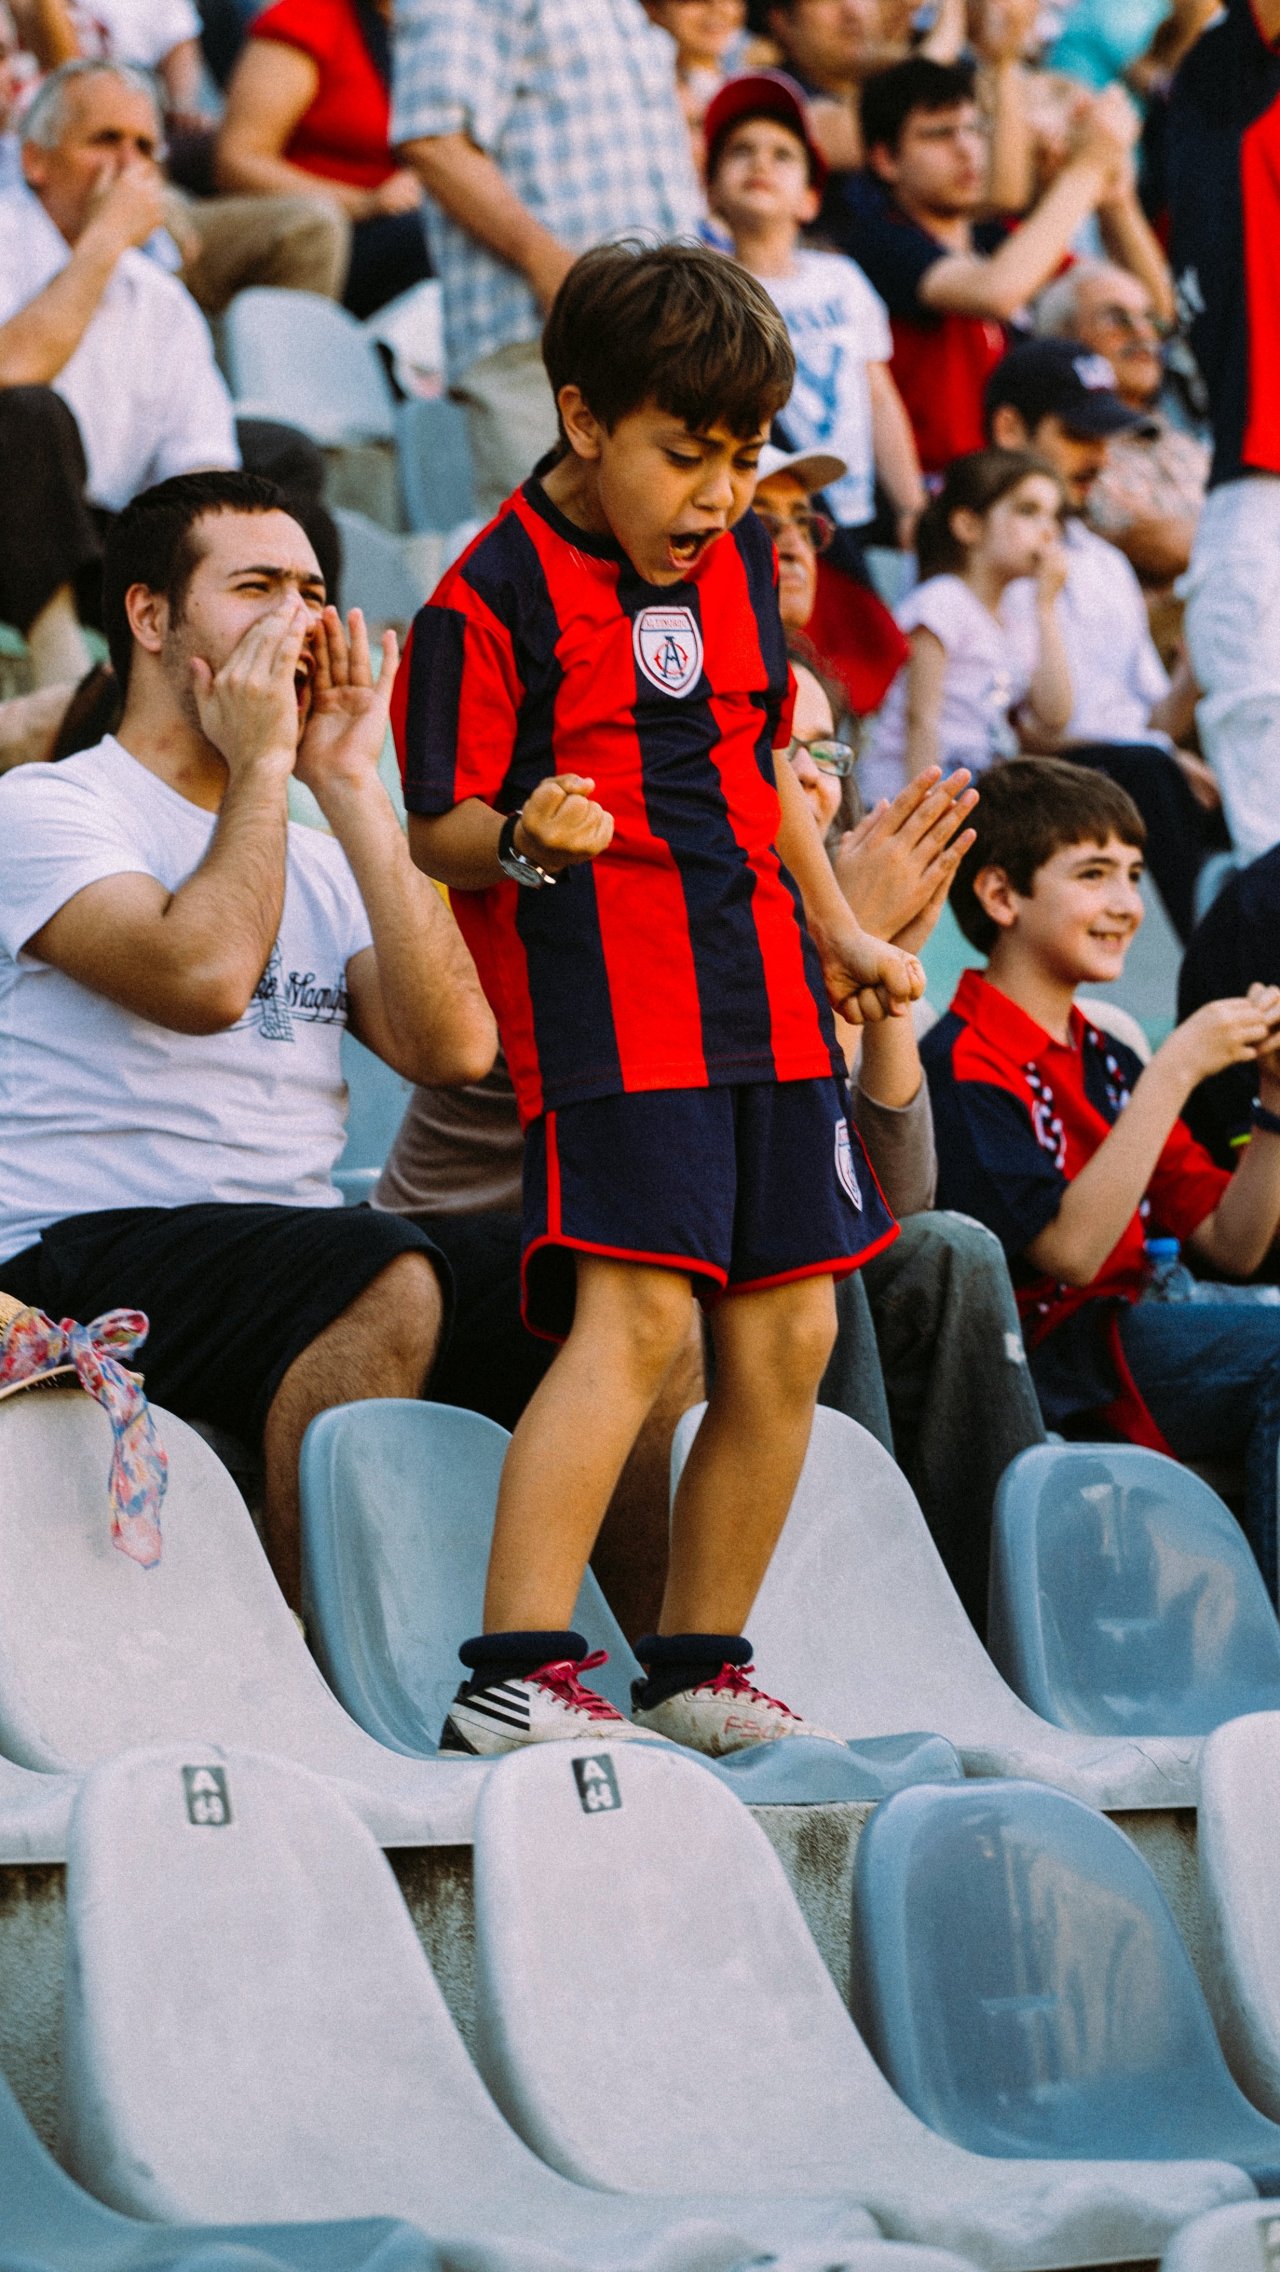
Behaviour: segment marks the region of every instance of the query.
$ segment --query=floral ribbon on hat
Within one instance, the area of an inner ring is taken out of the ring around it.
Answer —
[[[39,1380],[71,1365],[82,1388],[104,1407],[114,1438],[109,1479],[112,1544],[147,1569],[160,1562],[162,1547],[159,1512],[167,1488],[168,1461],[141,1386],[119,1360],[134,1353],[149,1333],[149,1320],[141,1311],[112,1309],[85,1326],[66,1318],[58,1325],[36,1308],[21,1309],[0,1336],[0,1390]]]

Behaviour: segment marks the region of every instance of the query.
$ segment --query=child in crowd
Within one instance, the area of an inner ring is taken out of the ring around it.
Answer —
[[[825,162],[810,134],[801,90],[782,73],[766,71],[732,78],[711,101],[705,120],[709,203],[730,234],[736,257],[757,279],[784,317],[796,359],[796,382],[782,415],[789,450],[830,450],[846,460],[847,472],[827,488],[824,499],[839,528],[854,532],[867,527],[875,516],[877,473],[896,515],[900,540],[909,544],[926,497],[909,421],[888,367],[893,345],[885,306],[855,263],[841,254],[804,247],[800,229],[817,218],[826,176]]]
[[[413,626],[395,712],[414,858],[447,886],[495,1012],[526,1130],[523,1277],[526,1322],[565,1345],[517,1425],[502,1477],[481,1634],[459,1651],[468,1672],[445,1722],[446,1747],[490,1754],[530,1741],[653,1730],[710,1753],[815,1729],[750,1684],[744,1625],[794,1493],[835,1328],[834,1281],[887,1244],[895,1233],[851,1123],[831,1013],[873,1020],[907,1007],[924,989],[918,960],[865,934],[844,902],[792,768],[771,754],[788,736],[792,697],[769,538],[748,510],[760,451],[794,375],[784,324],[757,284],[718,252],[631,244],[600,246],[575,263],[552,305],[542,348],[561,423],[558,445],[451,571]],[[716,1360],[713,1394],[677,1491],[660,1632],[637,1645],[645,1671],[631,1723],[581,1683],[585,1645],[569,1624],[594,1538],[624,1461],[688,1329],[694,1291],[707,1307]]]
[[[745,0],[642,0],[649,18],[667,32],[675,43],[677,86],[689,123],[694,146],[695,162],[700,169],[703,151],[702,122],[708,105],[728,74],[739,67],[738,60],[747,42]]]
[[[910,641],[910,659],[886,697],[860,774],[865,801],[892,796],[925,767],[964,765],[977,774],[1018,750],[1023,731],[1032,740],[1055,739],[1068,722],[1073,698],[1057,609],[1067,567],[1061,541],[1062,487],[1046,463],[1027,451],[985,450],[956,459],[920,522],[917,544],[921,580],[895,613]],[[1036,638],[1031,668],[1020,669],[1001,614],[1001,602],[1012,583],[1034,579]]]
[[[1268,1287],[1259,1303],[1241,1299],[1241,1287],[1199,1285],[1196,1300],[1161,1300],[1144,1253],[1149,1235],[1179,1237],[1206,1278],[1245,1279],[1261,1266],[1280,1230],[1280,987],[1251,984],[1246,994],[1207,1003],[1177,1027],[1145,1068],[1130,1050],[1088,1024],[1074,1004],[1076,987],[1116,981],[1142,916],[1143,822],[1128,795],[1107,777],[1059,760],[1022,758],[996,768],[984,782],[973,843],[950,892],[960,928],[989,964],[963,976],[948,1015],[923,1042],[939,1154],[939,1203],[979,1217],[1001,1239],[1013,1269],[1037,1389],[1047,1424],[1087,1435],[1102,1426],[1182,1459],[1246,1453],[1245,1528],[1274,1599],[1276,1585],[1277,1454],[1280,1449],[1280,1312]],[[1257,1082],[1253,1138],[1233,1176],[1214,1164],[1179,1117],[1193,1088],[1226,1066],[1249,1064]]]

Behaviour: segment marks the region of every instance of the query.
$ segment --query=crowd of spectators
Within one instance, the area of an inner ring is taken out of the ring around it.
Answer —
[[[1280,121],[1280,0],[1096,0],[751,0],[205,0],[0,0],[0,618],[24,639],[30,687],[0,708],[0,1281],[55,1316],[144,1308],[150,1393],[262,1455],[268,1550],[297,1601],[297,1446],[314,1413],[347,1397],[429,1392],[516,1425],[555,1356],[522,1315],[521,1113],[485,998],[445,899],[417,871],[379,769],[398,654],[334,608],[340,567],[320,455],[300,432],[235,413],[210,326],[250,284],[323,293],[363,320],[430,283],[443,311],[443,384],[465,411],[481,517],[554,462],[560,412],[542,357],[543,323],[580,254],[611,240],[686,241],[748,273],[786,327],[796,372],[754,476],[797,693],[786,754],[849,910],[871,936],[915,957],[954,919],[988,966],[931,1008],[840,1027],[857,1134],[901,1234],[839,1284],[837,1340],[819,1394],[875,1432],[907,1472],[967,1610],[983,1627],[991,1502],[1007,1460],[1054,1429],[1128,1435],[1186,1457],[1244,1453],[1239,1512],[1275,1592],[1280,1313],[1272,1296],[1280,1173],[1280,277],[1274,168],[1242,151]],[[675,1422],[707,1390],[709,1355],[695,1323],[664,1372],[602,1528],[595,1562],[628,1633],[656,1627],[666,1564],[666,1473]],[[1143,860],[1186,954],[1176,1030],[1146,1065],[1075,990],[1114,981],[1139,920]],[[415,1085],[369,1207],[337,1205],[346,1029]],[[1156,1302],[1144,1241],[1160,1231],[1185,1242],[1185,1300]],[[330,835],[290,819],[290,777],[311,789]]]

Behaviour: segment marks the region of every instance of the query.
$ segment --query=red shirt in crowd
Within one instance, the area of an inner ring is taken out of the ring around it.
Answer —
[[[250,36],[294,47],[314,61],[320,77],[315,98],[295,128],[283,154],[288,161],[313,174],[370,190],[381,186],[396,169],[389,145],[390,96],[362,31],[359,16],[349,0],[275,0],[253,22]]]

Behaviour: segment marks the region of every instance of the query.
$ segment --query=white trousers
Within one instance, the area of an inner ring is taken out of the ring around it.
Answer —
[[[1197,717],[1203,750],[1219,781],[1227,821],[1241,862],[1248,862],[1280,842],[1280,476],[1256,473],[1211,490],[1201,513],[1191,564],[1181,588],[1187,602],[1185,629],[1190,662],[1202,691]]]

